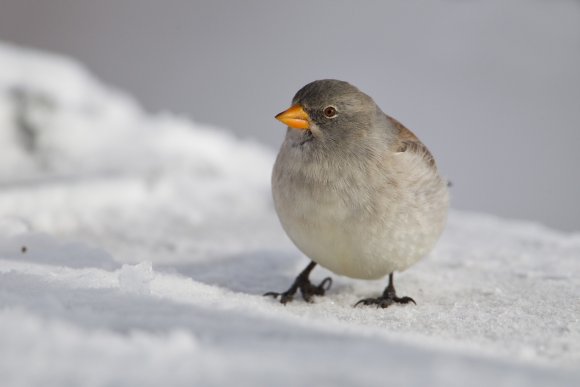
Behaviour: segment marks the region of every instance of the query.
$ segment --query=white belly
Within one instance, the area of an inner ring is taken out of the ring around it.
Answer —
[[[340,275],[363,279],[377,279],[395,271],[402,271],[416,262],[431,250],[442,232],[446,219],[448,201],[446,185],[437,176],[416,188],[411,187],[383,187],[370,197],[368,187],[361,185],[358,193],[356,186],[341,190],[341,184],[321,185],[315,190],[295,176],[279,174],[279,179],[273,179],[273,194],[276,210],[283,227],[296,246],[308,257],[322,266]],[[360,203],[365,197],[366,203]]]

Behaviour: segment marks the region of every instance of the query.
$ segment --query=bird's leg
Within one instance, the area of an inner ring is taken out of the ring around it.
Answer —
[[[283,304],[292,301],[294,296],[299,289],[305,301],[312,302],[312,296],[316,295],[323,296],[327,290],[329,290],[332,284],[332,279],[329,277],[325,278],[320,284],[316,286],[311,283],[309,279],[310,273],[317,264],[312,260],[305,269],[299,274],[290,288],[286,291],[281,293],[275,292],[268,292],[263,295],[266,296],[272,296],[276,298],[280,297],[280,302]]]
[[[380,297],[374,298],[369,298],[363,299],[357,302],[354,306],[358,306],[359,304],[368,305],[376,305],[378,309],[378,307],[385,308],[395,303],[407,304],[411,302],[415,304],[417,303],[410,297],[398,297],[394,288],[393,273],[389,273],[389,282],[383,293]]]

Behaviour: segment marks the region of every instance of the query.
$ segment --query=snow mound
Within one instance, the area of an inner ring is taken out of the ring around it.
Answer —
[[[184,248],[183,254],[194,257],[238,252],[249,244],[263,244],[250,228],[272,207],[267,183],[274,154],[253,142],[239,140],[224,131],[198,125],[170,114],[148,115],[129,97],[99,84],[79,65],[64,58],[3,45],[0,49],[0,140],[0,208],[6,209],[2,215],[25,222],[31,230],[71,236],[113,248],[135,243],[125,240],[140,234],[138,239],[147,244],[153,261],[155,255]],[[193,235],[201,239],[184,246],[180,241]],[[130,251],[121,252],[128,261],[132,259]],[[176,238],[165,238],[170,233]]]
[[[132,99],[97,82],[87,71],[69,59],[0,44],[0,301],[0,371],[3,386],[42,385],[55,386],[158,385],[323,385],[490,386],[580,385],[580,234],[562,234],[535,224],[453,211],[441,242],[430,256],[397,278],[399,293],[415,297],[418,306],[394,306],[384,310],[351,307],[358,299],[376,294],[384,288],[384,281],[357,281],[334,276],[335,284],[328,295],[309,305],[298,299],[285,307],[261,294],[266,291],[285,289],[306,261],[286,239],[277,222],[270,199],[269,176],[275,153],[258,145],[169,114],[147,115]],[[316,268],[314,280],[331,274]]]

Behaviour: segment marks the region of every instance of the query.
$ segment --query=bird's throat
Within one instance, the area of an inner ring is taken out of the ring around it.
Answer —
[[[296,144],[296,146],[302,147],[303,146],[307,143],[308,143],[314,140],[314,135],[313,135],[311,130],[305,130],[299,141]]]

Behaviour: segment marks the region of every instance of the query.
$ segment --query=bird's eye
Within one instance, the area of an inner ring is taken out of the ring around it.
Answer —
[[[332,118],[336,117],[337,112],[335,107],[331,106],[327,106],[329,107],[324,108],[323,113],[327,118]]]

